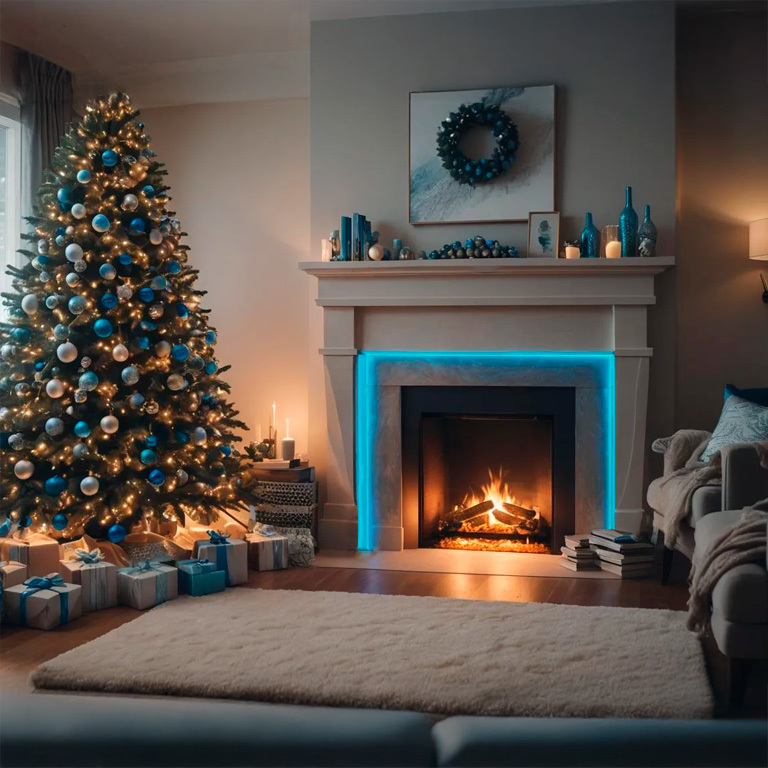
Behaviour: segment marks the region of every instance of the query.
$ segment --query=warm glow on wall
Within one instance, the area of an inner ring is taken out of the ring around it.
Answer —
[[[751,222],[749,228],[749,259],[764,260],[768,261],[768,218],[764,218],[759,220]]]

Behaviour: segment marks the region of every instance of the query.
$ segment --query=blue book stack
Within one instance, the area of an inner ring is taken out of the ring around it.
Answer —
[[[340,250],[338,260],[341,261],[350,261],[352,252],[352,243],[351,239],[352,233],[352,221],[350,217],[346,216],[342,216],[340,220]]]
[[[357,213],[352,213],[352,261],[361,261],[361,252],[363,229],[363,216]]]

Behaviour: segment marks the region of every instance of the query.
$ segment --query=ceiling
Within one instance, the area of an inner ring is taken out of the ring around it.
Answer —
[[[309,45],[311,21],[405,14],[481,10],[536,5],[557,5],[620,0],[0,0],[0,39],[53,61],[75,73],[79,97],[89,97],[117,88],[131,93],[134,101],[142,107],[228,101],[305,97],[309,95]]]

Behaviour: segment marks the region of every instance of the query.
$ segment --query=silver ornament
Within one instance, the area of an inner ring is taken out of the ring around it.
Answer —
[[[146,412],[152,415],[156,414],[159,410],[159,406],[157,402],[152,400],[145,402],[144,408]]]
[[[65,281],[69,287],[75,287],[79,283],[81,279],[79,275],[73,272],[66,274]]]
[[[87,268],[87,262],[84,260],[78,260],[73,265],[76,272],[80,273],[84,272]]]
[[[76,403],[81,404],[87,401],[88,395],[87,391],[83,389],[77,389],[74,394],[74,398]]]
[[[85,356],[81,359],[80,363],[81,367],[86,368],[88,368],[92,363],[91,357]]]
[[[25,396],[29,393],[30,389],[29,384],[23,382],[15,385],[14,389],[17,396],[21,397]]]
[[[163,316],[164,312],[164,307],[160,304],[156,304],[149,307],[148,313],[151,319],[158,319]]]
[[[122,285],[117,288],[116,293],[119,299],[128,301],[133,295],[133,290],[127,285]]]
[[[179,486],[183,486],[188,482],[189,478],[189,474],[183,469],[179,469],[176,473],[177,478]]]
[[[25,445],[25,441],[22,435],[17,433],[12,435],[8,438],[8,442],[9,446],[12,450],[22,450]]]
[[[41,272],[39,277],[40,277],[41,282],[45,283],[49,282],[52,278],[53,277],[50,273],[46,272]]]
[[[49,241],[45,239],[40,239],[37,244],[37,249],[38,253],[44,255],[49,252]]]
[[[83,443],[78,443],[73,446],[72,451],[74,458],[79,459],[83,459],[88,454],[88,450],[87,446]]]
[[[184,378],[178,374],[172,374],[168,376],[167,383],[168,388],[173,391],[178,391],[184,388],[185,382]]]
[[[139,204],[138,198],[135,195],[131,194],[126,194],[123,199],[120,206],[122,210],[129,211],[135,211]]]

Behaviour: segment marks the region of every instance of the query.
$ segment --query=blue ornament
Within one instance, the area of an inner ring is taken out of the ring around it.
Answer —
[[[132,256],[126,252],[120,254],[119,259],[120,264],[126,266],[132,264]]]
[[[42,361],[37,361],[34,366],[36,371],[40,371],[44,369],[46,364]]]
[[[89,391],[93,391],[98,386],[99,380],[98,376],[93,371],[87,371],[79,377],[78,384],[80,388]]]
[[[174,436],[178,442],[182,444],[186,444],[189,440],[189,435],[181,430],[174,431]]]
[[[60,435],[64,432],[64,423],[59,417],[50,417],[45,424],[45,430],[47,434],[53,437],[56,437]]]
[[[147,478],[150,483],[155,486],[160,486],[164,483],[165,479],[165,474],[161,470],[157,469],[153,469],[148,473]]]
[[[44,487],[45,493],[51,496],[59,496],[67,487],[67,482],[62,476],[52,476],[45,481]]]
[[[111,322],[105,318],[100,318],[93,324],[93,329],[97,336],[101,338],[107,338],[113,334],[113,328]],[[117,303],[116,296],[115,298],[115,303]]]
[[[167,281],[165,277],[161,276],[157,276],[152,279],[150,286],[153,289],[159,291],[165,290],[167,286]]]
[[[68,524],[68,519],[66,515],[61,513],[57,513],[52,519],[52,524],[53,528],[60,531],[65,529]]]
[[[146,229],[146,224],[143,219],[137,217],[130,222],[129,228],[132,233],[137,234],[143,233]]]
[[[189,348],[184,345],[178,344],[177,345],[173,345],[171,353],[172,357],[176,360],[180,362],[186,361],[190,354]]]
[[[101,154],[102,163],[107,167],[114,167],[118,163],[119,159],[118,155],[115,151],[111,150],[106,150]]]
[[[156,435],[150,435],[146,437],[145,443],[149,448],[156,447],[158,443],[158,439]]]
[[[157,461],[157,455],[154,450],[149,449],[141,450],[140,456],[140,460],[143,464],[148,465],[154,465]],[[162,483],[154,483],[153,484],[159,485]]]
[[[80,184],[86,184],[90,181],[91,177],[91,172],[87,169],[83,169],[78,172],[76,176],[77,180]]]
[[[129,399],[129,403],[131,407],[135,408],[139,408],[144,403],[145,399],[143,395],[139,393],[133,393]]]
[[[115,268],[112,264],[108,263],[103,263],[99,269],[99,273],[102,278],[106,280],[113,280],[116,276],[117,272]]]
[[[102,214],[98,214],[92,218],[92,228],[97,232],[102,233],[108,231],[111,225],[110,221],[106,215]]]
[[[53,334],[55,340],[62,341],[68,338],[69,334],[69,329],[67,325],[63,324],[58,324],[54,327]]]
[[[66,233],[66,228],[62,227],[58,227],[55,231],[56,236],[61,235],[65,235]]]
[[[185,318],[189,315],[189,311],[186,305],[182,302],[178,302],[176,306],[177,312],[178,317]]]
[[[19,528],[29,528],[32,523],[32,518],[28,515],[24,515],[19,522]]]
[[[57,192],[57,199],[62,203],[69,203],[71,199],[71,194],[69,189],[65,187],[60,187]]]
[[[75,435],[79,437],[84,438],[90,436],[91,430],[87,422],[83,421],[80,421],[75,424],[74,431]]]
[[[86,303],[84,299],[80,296],[73,296],[68,303],[68,308],[71,313],[77,315],[81,314],[86,308]]]
[[[61,234],[55,237],[55,242],[59,245],[63,245],[66,241],[66,239],[65,235]]]
[[[105,293],[101,298],[101,303],[104,308],[108,310],[114,308],[118,303],[118,299],[116,295],[111,293]]]
[[[178,261],[174,260],[170,260],[167,265],[169,273],[174,275],[179,273],[181,269],[181,265]]]
[[[204,405],[211,405],[214,401],[213,397],[209,395],[204,395],[201,401]]]
[[[209,375],[214,374],[217,370],[217,365],[215,361],[211,360],[206,363],[204,367],[204,372]]]
[[[155,190],[153,186],[151,185],[145,185],[142,189],[143,194],[147,197],[152,198],[155,194]]]
[[[121,373],[121,377],[124,383],[131,386],[135,385],[139,380],[139,373],[138,369],[134,366],[126,366]]]
[[[0,526],[0,538],[5,538],[9,536],[11,527],[11,522],[10,518],[6,518]]]
[[[24,344],[28,343],[31,337],[31,332],[26,328],[16,328],[12,331],[11,335],[14,341],[20,344]]]
[[[219,449],[224,456],[228,457],[230,456],[232,452],[232,448],[229,446],[220,446]]]
[[[43,254],[40,254],[36,257],[38,262],[41,266],[47,266],[50,262],[50,260],[48,256]]]
[[[127,533],[125,527],[119,524],[115,524],[109,528],[107,535],[110,542],[117,544],[123,541],[126,537]]]
[[[214,344],[216,340],[216,333],[212,330],[208,330],[205,334],[204,339],[207,344]]]
[[[155,294],[153,290],[149,287],[145,287],[140,289],[138,293],[139,298],[146,303],[152,302],[155,298]]]
[[[150,345],[150,342],[148,338],[144,336],[140,336],[135,339],[135,343],[142,349],[148,349]]]

